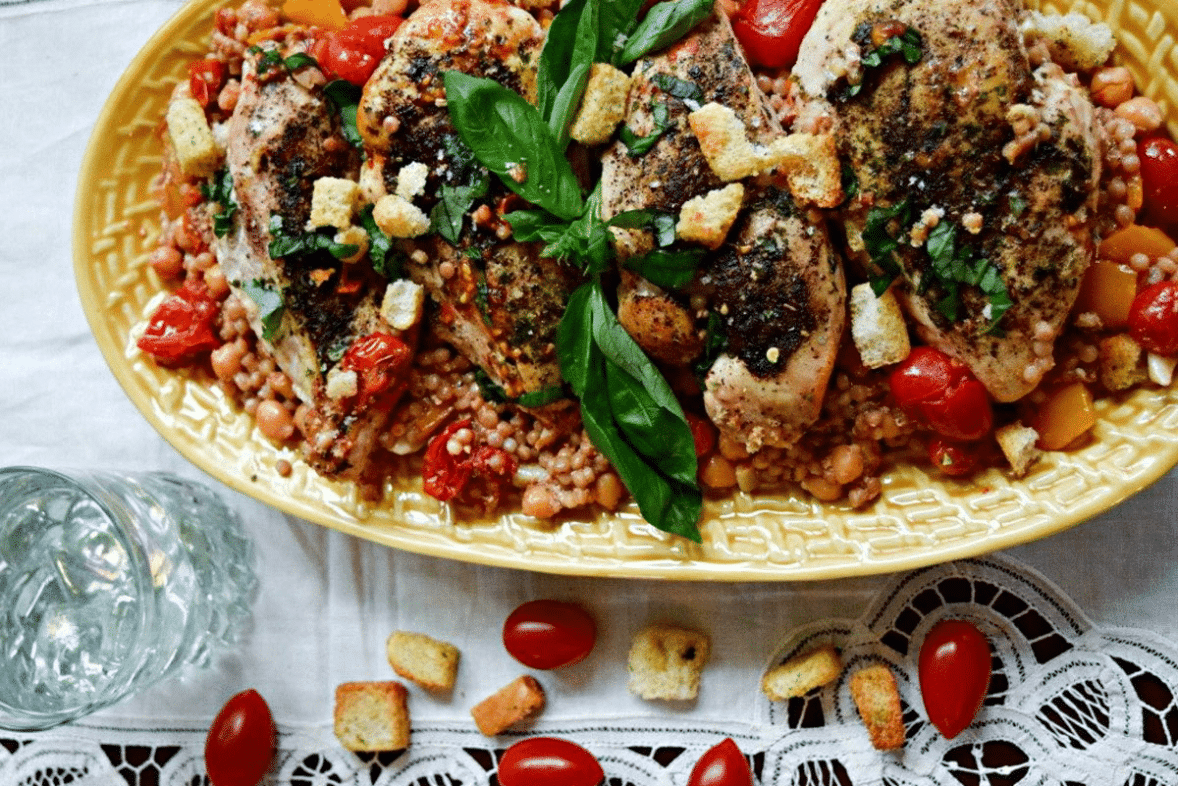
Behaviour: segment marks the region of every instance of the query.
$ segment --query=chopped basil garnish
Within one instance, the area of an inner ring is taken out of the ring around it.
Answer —
[[[485,173],[480,172],[471,183],[464,185],[453,185],[446,183],[441,186],[439,194],[440,199],[430,212],[430,230],[440,235],[454,245],[458,244],[466,215],[476,200],[486,195],[489,185],[489,179]]]
[[[699,105],[703,103],[704,97],[702,90],[696,83],[681,79],[668,74],[655,73],[650,80],[664,92],[681,100]]]
[[[347,141],[358,149],[363,149],[363,141],[359,133],[357,123],[357,114],[362,88],[342,79],[336,79],[326,84],[323,89],[325,95],[339,114],[341,122],[341,132]]]
[[[484,400],[490,403],[513,403],[524,407],[533,408],[541,407],[559,400],[565,397],[565,391],[562,385],[558,384],[546,387],[539,390],[522,394],[518,397],[513,399],[507,396],[506,391],[499,385],[480,367],[475,367],[475,379]]]
[[[227,168],[222,168],[215,173],[210,182],[203,183],[200,188],[205,199],[217,203],[220,208],[213,215],[213,224],[214,234],[218,237],[224,237],[231,231],[233,222],[238,206],[233,195],[233,183],[232,176]]]
[[[1012,305],[1009,293],[997,267],[984,258],[976,258],[972,250],[967,247],[958,247],[956,240],[956,228],[952,223],[945,221],[940,223],[930,232],[926,246],[932,264],[930,269],[936,283],[943,289],[945,294],[936,304],[938,312],[951,322],[957,321],[960,303],[960,285],[976,286],[986,295],[989,305],[989,331],[995,330],[1002,317]],[[926,288],[926,282],[922,281],[922,288]]]
[[[255,280],[242,285],[242,290],[257,306],[263,329],[262,338],[268,340],[273,338],[277,333],[280,326],[285,309],[281,292],[267,283],[260,280]]]
[[[873,266],[870,282],[874,293],[880,297],[900,273],[900,267],[893,255],[901,243],[890,233],[889,224],[896,220],[902,234],[911,223],[912,217],[912,210],[908,200],[904,200],[889,208],[872,208],[868,213],[862,235],[864,245]]]
[[[844,98],[853,98],[861,92],[867,79],[866,70],[880,68],[890,58],[898,54],[907,65],[915,65],[923,58],[923,41],[919,31],[909,26],[900,34],[889,37],[880,46],[868,48],[861,58],[861,63],[865,73],[859,83],[847,86]],[[869,40],[870,28],[866,27],[864,32],[856,31],[855,40]]]
[[[278,48],[266,48],[256,45],[251,47],[246,51],[251,54],[258,54],[259,58],[255,67],[255,71],[259,76],[264,75],[277,68],[283,68],[292,71],[305,66],[318,66],[316,60],[308,54],[299,52],[283,58]]]
[[[352,244],[343,244],[335,242],[333,238],[334,233],[330,227],[322,232],[308,232],[297,234],[287,234],[283,229],[281,216],[271,215],[270,224],[271,240],[267,249],[271,258],[295,257],[307,255],[319,251],[326,251],[336,258],[341,260],[354,255],[359,251],[359,246]]]
[[[657,102],[651,108],[654,124],[654,128],[651,133],[639,138],[628,126],[623,126],[619,133],[619,138],[627,148],[628,155],[633,158],[641,157],[651,149],[666,130],[670,127],[669,111],[665,102]]]
[[[390,279],[399,278],[401,274],[402,258],[392,247],[391,238],[380,229],[377,225],[373,216],[373,205],[366,205],[359,213],[360,223],[368,235],[369,241],[368,257],[374,271]]]

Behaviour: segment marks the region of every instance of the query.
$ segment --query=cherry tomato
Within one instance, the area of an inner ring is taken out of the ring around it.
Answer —
[[[505,622],[502,635],[505,648],[516,660],[531,668],[547,670],[571,665],[579,662],[589,655],[595,645],[596,633],[595,621],[583,608],[575,604],[553,600],[534,600],[521,605],[510,614]]]
[[[604,778],[604,772],[596,758],[588,751],[576,744],[559,738],[537,737],[522,740],[512,745],[504,753],[498,765],[498,780],[501,786],[597,786]]]
[[[218,714],[210,727],[205,746],[205,760],[207,773],[213,786],[255,786],[270,768],[276,745],[276,734],[270,709],[259,693],[251,689],[239,693],[230,698]]]
[[[937,349],[922,346],[913,349],[909,356],[891,373],[889,381],[892,392],[901,407],[925,422],[940,435],[956,440],[969,441],[979,440],[990,432],[993,422],[992,406],[985,388],[973,375],[967,366]]]
[[[328,32],[312,46],[311,53],[324,73],[330,78],[344,79],[354,84],[361,86],[369,79],[386,52],[384,42],[393,34],[403,21],[400,16],[363,16],[354,20],[341,30]]]
[[[922,697],[928,719],[947,739],[952,739],[970,725],[980,708],[988,689],[991,673],[991,655],[989,643],[975,626],[964,620],[941,620],[929,631],[920,649],[918,673]]]
[[[1178,226],[1178,145],[1163,137],[1153,137],[1142,140],[1138,146],[1145,206],[1147,216],[1154,221],[1165,226]]]
[[[714,746],[704,753],[693,768],[688,781],[688,786],[753,786],[752,774],[748,762],[733,740],[729,738]]]
[[[343,370],[357,371],[358,381],[357,406],[363,407],[389,388],[394,378],[404,372],[413,353],[404,341],[388,333],[377,332],[356,339],[339,362]]]
[[[693,438],[696,458],[700,458],[711,453],[715,447],[717,439],[715,426],[708,419],[687,411],[685,417]]]
[[[448,451],[448,443],[451,437],[461,429],[470,427],[471,419],[463,419],[450,425],[431,439],[427,446],[423,462],[423,488],[426,493],[441,501],[448,501],[458,495],[466,485],[469,480],[472,468],[465,455],[454,456]]]
[[[225,65],[221,61],[209,58],[190,63],[188,67],[190,92],[193,98],[197,100],[202,106],[207,107],[223,85],[225,77]]]
[[[802,39],[811,26],[823,0],[749,0],[731,20],[735,34],[751,64],[768,68],[782,68],[792,64],[797,58]]]
[[[214,321],[219,311],[219,304],[209,294],[203,284],[186,282],[181,288],[161,302],[152,315],[146,330],[136,343],[138,347],[149,354],[161,365],[178,365],[191,361],[201,354],[212,350],[220,343],[213,329]]]
[[[1128,323],[1130,335],[1147,351],[1166,356],[1178,355],[1178,282],[1164,281],[1150,286],[1138,293],[1131,306]]]
[[[974,471],[978,463],[978,453],[965,445],[937,436],[930,440],[928,446],[929,457],[932,464],[939,470],[949,476],[958,477],[967,475]]]

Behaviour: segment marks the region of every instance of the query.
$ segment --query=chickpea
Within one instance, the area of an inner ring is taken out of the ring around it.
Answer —
[[[263,435],[272,440],[279,442],[289,439],[294,433],[295,429],[293,416],[289,410],[278,401],[268,399],[260,402],[257,407],[255,417],[259,429]]]
[[[373,0],[371,6],[373,15],[403,15],[408,6],[408,0]]]
[[[239,80],[235,79],[229,79],[218,93],[217,100],[218,108],[225,112],[230,113],[234,110],[241,94],[241,85]]]
[[[179,250],[172,246],[160,246],[152,252],[149,258],[149,263],[156,273],[163,278],[175,278],[183,272],[183,256]]]
[[[531,486],[526,489],[521,499],[521,512],[525,515],[542,519],[550,518],[556,515],[561,509],[560,503],[552,489],[542,486]]]
[[[1133,79],[1128,69],[1124,67],[1111,67],[1101,69],[1093,75],[1090,86],[1091,96],[1096,104],[1109,108],[1114,108],[1132,98],[1134,90]]]
[[[829,502],[836,501],[842,497],[843,491],[841,486],[818,476],[810,476],[801,481],[802,487],[819,500]]]
[[[213,372],[220,381],[227,383],[232,383],[236,375],[242,370],[242,359],[245,355],[246,349],[242,340],[224,345],[213,350],[210,357]]]
[[[704,485],[714,489],[732,488],[737,482],[736,474],[730,461],[722,455],[711,455],[701,469],[699,474],[700,480]]]
[[[831,452],[831,463],[833,478],[837,483],[844,485],[857,480],[862,474],[864,470],[864,457],[861,448],[857,445],[840,445]]]
[[[219,264],[215,264],[204,271],[204,280],[210,295],[214,298],[219,300],[228,295],[230,290],[228,282]]]
[[[594,495],[597,503],[607,510],[615,510],[621,499],[623,488],[619,478],[614,473],[605,473],[598,476],[595,483]]]
[[[1164,118],[1160,108],[1156,102],[1146,97],[1140,96],[1128,100],[1117,106],[1115,111],[1118,116],[1130,122],[1138,131],[1153,131],[1160,127]]]

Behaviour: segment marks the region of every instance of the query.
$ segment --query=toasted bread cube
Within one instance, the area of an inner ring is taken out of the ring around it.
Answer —
[[[419,208],[401,196],[393,194],[381,197],[375,204],[373,214],[374,221],[383,232],[393,238],[408,238],[420,236],[429,230],[430,222],[428,216]]]
[[[911,349],[907,328],[898,300],[889,288],[877,297],[869,284],[863,283],[852,288],[850,300],[852,338],[864,365],[874,369],[901,362],[907,357]]]
[[[825,644],[815,649],[804,652],[769,670],[762,678],[762,690],[773,702],[801,696],[838,678],[842,670],[841,658],[836,648],[831,644]]]
[[[738,180],[757,174],[764,166],[763,157],[758,156],[747,136],[745,125],[730,107],[712,102],[689,114],[688,122],[699,143],[701,149],[712,170],[722,181],[729,182]]]
[[[710,249],[718,248],[723,242],[729,230],[735,221],[743,204],[744,188],[740,183],[731,183],[723,188],[711,191],[706,194],[689,199],[682,206],[675,233],[680,239],[699,243]]]
[[[414,197],[424,194],[429,173],[429,166],[421,162],[412,162],[399,169],[395,194],[410,202]]]
[[[356,370],[343,370],[337,366],[329,370],[325,379],[325,393],[329,399],[338,400],[349,398],[356,395],[359,389],[359,379]]]
[[[1016,422],[997,429],[995,436],[998,443],[1008,461],[1015,476],[1020,477],[1026,474],[1032,464],[1040,457],[1042,452],[1037,446],[1039,435],[1035,429]]]
[[[625,115],[626,101],[630,85],[630,77],[613,66],[603,63],[592,63],[581,103],[570,127],[570,138],[585,144],[596,145],[606,142]]]
[[[1032,10],[1023,20],[1022,29],[1025,37],[1040,37],[1044,39],[1051,54],[1052,60],[1066,70],[1075,71],[1089,71],[1101,66],[1110,56],[1116,45],[1116,39],[1110,27],[1106,23],[1092,21],[1082,13],[1047,14]]]
[[[853,674],[850,681],[850,692],[859,714],[867,728],[873,747],[880,750],[893,750],[903,746],[905,735],[900,698],[895,678],[890,668],[882,664],[873,664],[860,669]]]
[[[424,302],[424,287],[407,279],[398,279],[387,285],[380,309],[381,316],[396,330],[407,330],[419,322],[423,314]]]
[[[202,178],[214,174],[220,165],[222,152],[217,146],[202,106],[194,98],[186,97],[170,101],[166,113],[166,122],[169,138],[177,156],[182,173],[187,176]]]
[[[799,201],[825,208],[833,208],[842,203],[845,197],[842,186],[842,171],[834,137],[830,134],[818,134],[793,133],[773,139],[765,158],[765,169],[779,168],[785,173],[791,194]]]
[[[639,632],[633,639],[628,660],[628,690],[643,699],[688,700],[697,698],[702,672],[710,656],[710,638],[702,632],[667,624],[655,624]]]
[[[334,242],[344,245],[355,245],[358,251],[347,257],[340,260],[346,264],[352,264],[361,260],[370,248],[370,239],[366,230],[359,226],[351,225],[338,231],[334,238]]]
[[[471,710],[471,714],[480,732],[487,736],[496,736],[512,726],[536,715],[544,708],[546,699],[542,686],[531,676],[523,675],[502,688],[476,705]]]
[[[351,179],[331,177],[319,177],[313,184],[311,211],[307,226],[309,230],[330,226],[343,230],[351,225],[359,193],[359,184]]]
[[[455,681],[459,657],[459,650],[453,645],[419,633],[404,631],[395,631],[389,637],[386,644],[387,659],[397,674],[429,690],[444,691],[452,689]]]
[[[336,687],[333,721],[335,735],[345,749],[358,752],[373,752],[399,750],[407,747],[410,740],[410,720],[407,705],[407,690],[401,683],[394,681],[345,682]]]
[[[1143,362],[1143,348],[1128,334],[1117,334],[1101,340],[1099,348],[1098,372],[1101,383],[1112,392],[1126,390],[1144,380],[1147,375]]]

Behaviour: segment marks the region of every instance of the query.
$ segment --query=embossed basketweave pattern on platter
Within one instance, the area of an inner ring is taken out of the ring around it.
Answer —
[[[965,484],[931,477],[910,467],[886,475],[882,500],[859,512],[799,497],[740,494],[730,500],[708,502],[699,546],[646,526],[633,506],[616,514],[553,525],[515,514],[484,522],[455,521],[444,507],[422,493],[416,478],[396,482],[379,505],[362,502],[353,486],[323,481],[288,449],[274,446],[257,432],[250,417],[203,380],[157,367],[136,350],[130,333],[157,304],[162,289],[146,260],[159,234],[159,210],[149,186],[161,163],[157,133],[169,93],[190,59],[202,53],[214,10],[225,0],[193,0],[160,30],[127,69],[99,118],[80,176],[74,234],[76,276],[81,299],[99,346],[123,388],[152,425],[191,462],[233,488],[301,518],[405,550],[476,562],[560,573],[705,580],[782,580],[824,578],[898,570],[989,551],[1050,534],[1105,510],[1161,476],[1178,461],[1178,391],[1140,390],[1128,399],[1102,401],[1095,441],[1078,452],[1048,455],[1025,480],[1014,481],[995,469]],[[1111,0],[1044,3],[1044,11],[1079,12],[1109,23],[1119,34],[1118,60],[1132,70],[1143,93],[1162,102],[1171,132],[1178,132],[1178,4],[1168,0]],[[279,458],[291,459],[293,474],[282,478],[274,468]]]

